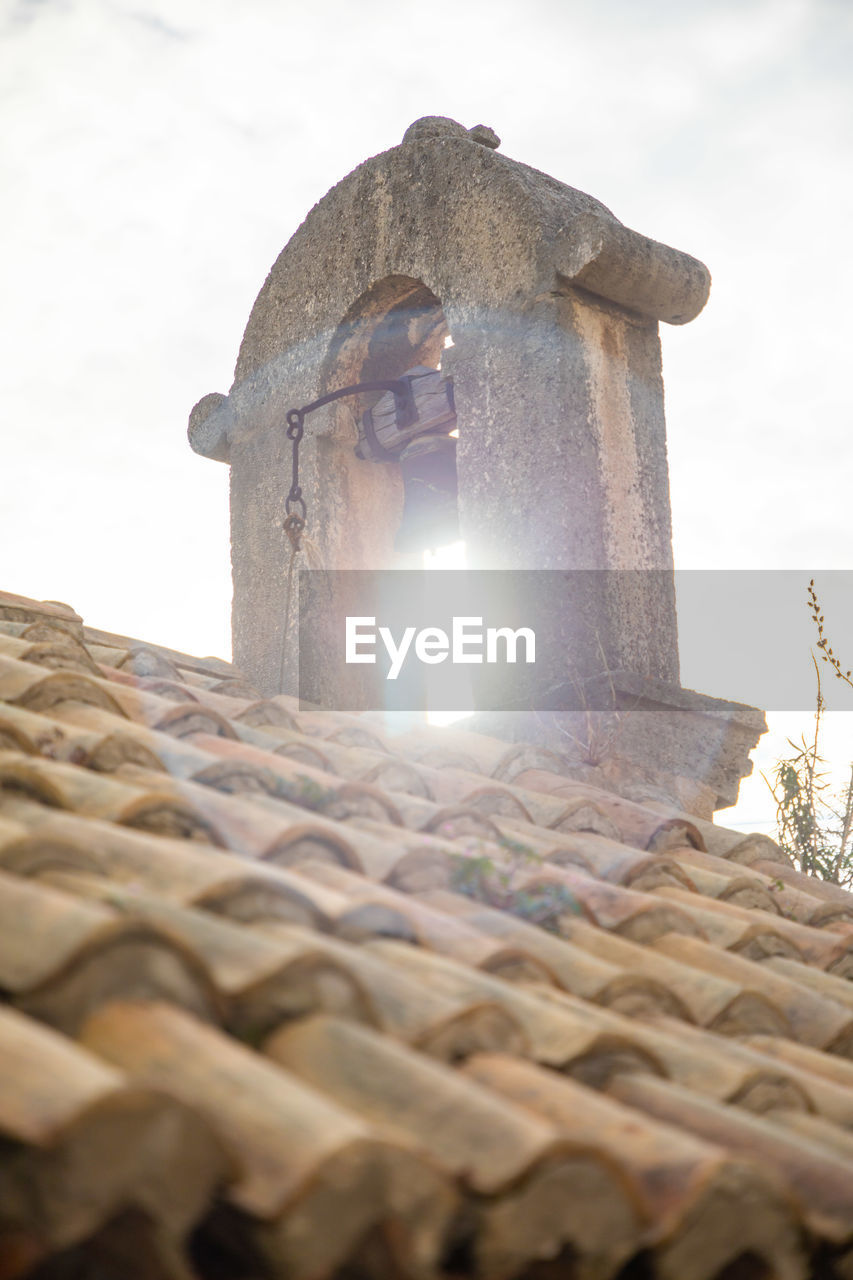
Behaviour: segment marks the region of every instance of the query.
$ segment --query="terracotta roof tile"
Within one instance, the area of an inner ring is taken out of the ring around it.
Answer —
[[[167,774],[140,770],[137,774],[135,766],[124,766],[110,776],[52,760],[29,756],[22,758],[12,753],[0,753],[0,789],[25,794],[45,804],[89,817],[105,819],[116,823],[163,834],[180,835],[216,843],[223,843],[215,827],[207,818],[201,806],[192,804],[192,796],[186,801]]]
[[[814,1110],[846,1128],[853,1127],[853,1092],[807,1065],[809,1053],[822,1064],[828,1062],[850,1069],[842,1060],[832,1059],[787,1041],[776,1042],[767,1037],[722,1038],[664,1016],[653,1016],[645,1021],[667,1075],[677,1082],[720,1101],[733,1103],[760,1112],[775,1110]],[[783,1043],[806,1055],[805,1060],[785,1059],[771,1051],[773,1043]]]
[[[404,1266],[414,1257],[420,1271],[438,1255],[455,1198],[449,1184],[409,1147],[371,1125],[252,1051],[172,1007],[160,1004],[113,1004],[90,1019],[81,1036],[81,1043],[127,1071],[130,1078],[167,1092],[201,1113],[236,1162],[241,1173],[228,1193],[230,1201],[253,1220],[257,1241],[272,1264],[297,1278],[330,1273],[355,1251],[365,1234],[375,1227],[390,1227]]]
[[[277,1061],[369,1121],[389,1127],[417,1143],[441,1169],[477,1195],[475,1216],[467,1230],[474,1236],[472,1252],[483,1274],[511,1274],[544,1254],[557,1256],[565,1249],[575,1250],[610,1272],[636,1250],[640,1240],[638,1216],[618,1162],[606,1157],[590,1143],[571,1142],[549,1122],[475,1084],[472,1079],[350,1024],[317,1017],[277,1032],[265,1049]]]
[[[670,907],[658,897],[602,880],[570,867],[558,867],[550,863],[540,868],[527,866],[518,876],[519,886],[532,893],[545,886],[561,887],[580,904],[587,916],[604,929],[614,931],[645,943],[672,931],[692,935],[702,933],[701,928],[680,906]]]
[[[776,1179],[761,1172],[750,1162],[734,1158],[713,1139],[641,1117],[635,1109],[599,1095],[581,1085],[511,1057],[475,1056],[466,1064],[466,1074],[554,1124],[580,1146],[586,1146],[618,1164],[629,1182],[644,1222],[646,1244],[656,1255],[656,1269],[664,1276],[717,1275],[732,1261],[752,1250],[771,1264],[777,1276],[799,1275],[798,1221]],[[620,1076],[617,1092],[635,1085],[643,1099],[642,1086],[647,1085],[653,1097],[673,1091],[665,1081],[633,1076]],[[602,1209],[592,1203],[587,1211],[596,1217]]]
[[[636,850],[604,836],[595,828],[590,831],[584,825],[574,832],[549,835],[544,839],[537,833],[516,828],[517,838],[537,852],[547,861],[562,865],[579,867],[599,879],[645,891],[666,884],[694,889],[693,880],[672,855]]]
[[[294,922],[322,924],[330,911],[345,911],[351,904],[319,888],[316,883],[270,864],[233,857],[219,850],[214,859],[206,845],[162,836],[153,841],[148,834],[47,808],[26,797],[8,794],[3,798],[0,826],[0,866],[23,876],[55,877],[67,873],[103,876],[106,883],[140,887],[171,901],[200,906],[220,914],[249,919],[262,915]]]
[[[401,930],[376,929],[376,933],[391,933],[484,970],[529,981],[550,981],[550,971],[521,945],[513,945],[488,937],[459,918],[432,907],[410,894],[403,894],[387,886],[370,882],[338,866],[309,862],[298,864],[297,870],[328,887],[339,890],[343,901],[377,908],[376,918],[381,921],[384,913],[401,918],[408,927]]]
[[[57,630],[65,631],[81,639],[83,634],[82,620],[70,606],[58,602],[46,601],[37,601],[6,592],[0,592],[0,623],[22,624],[24,628],[40,623],[48,623]]]
[[[612,964],[555,935],[510,914],[490,908],[467,897],[438,890],[419,895],[444,911],[459,916],[486,936],[515,944],[540,961],[547,969],[553,982],[569,992],[607,1006],[633,1012],[657,1010],[688,1016],[683,1005],[660,983]]]
[[[31,627],[19,639],[0,632],[0,654],[25,662],[29,662],[44,668],[76,671],[97,676],[100,671],[83,644],[68,632],[51,629],[36,638]]]
[[[781,956],[769,956],[766,962],[768,966],[781,975],[802,986],[808,987],[828,999],[853,1009],[853,985],[850,981],[849,969],[844,977],[838,976],[838,971],[823,972],[817,967]],[[849,951],[845,951],[845,958],[849,957]]]
[[[779,874],[779,862],[765,863],[768,872],[762,872],[755,863],[747,867],[703,852],[692,850],[679,850],[676,856],[681,866],[691,877],[697,890],[705,896],[733,901],[748,908],[775,912],[800,923],[807,923],[823,903],[821,898],[810,892],[788,887]],[[709,872],[713,879],[707,879]]]
[[[697,928],[706,939],[725,949],[730,949],[760,961],[768,955],[779,954],[800,960],[802,953],[797,941],[806,944],[809,934],[799,935],[796,931],[798,926],[783,919],[775,908],[743,908],[730,899],[717,899],[686,892],[682,888],[664,885],[656,887],[655,894],[676,904],[695,921]],[[819,935],[821,943],[828,952],[829,945],[825,935]]]
[[[807,960],[809,964],[847,975],[853,972],[853,936],[840,935],[829,930],[804,925],[781,915],[778,910],[750,909],[731,899],[722,900],[690,898],[677,888],[665,886],[660,889],[661,895],[679,903],[684,909],[692,913],[701,911],[706,937],[718,930],[717,942],[759,961],[772,954]],[[723,935],[731,935],[731,942],[723,942]]]
[[[194,739],[199,747],[227,759],[239,759],[276,771],[284,787],[291,785],[294,778],[299,776],[316,777],[323,783],[329,778],[380,785],[383,790],[414,794],[426,799],[434,798],[428,786],[416,768],[387,754],[328,743],[320,750],[316,742],[306,735],[284,730],[272,739],[269,733],[259,730],[250,736],[245,728],[241,728],[241,741],[236,742],[199,734]],[[294,760],[303,768],[294,768]],[[274,747],[275,753],[271,762],[270,756]]]
[[[0,653],[0,700],[35,711],[48,710],[61,702],[78,701],[104,707],[120,715],[126,714],[111,684],[93,676],[65,670],[51,671]]]
[[[134,1210],[157,1224],[159,1240],[177,1255],[184,1238],[208,1202],[234,1173],[223,1145],[195,1111],[159,1091],[137,1085],[103,1060],[14,1010],[0,1009],[0,1042],[3,1054],[3,1084],[0,1090],[0,1133],[4,1148],[0,1171],[0,1199],[3,1209],[1,1265],[5,1276],[23,1275],[38,1262],[94,1236],[119,1215]]]
[[[656,941],[654,945],[668,956],[696,969],[744,985],[755,983],[756,989],[785,1014],[794,1037],[803,1043],[848,1057],[853,1057],[853,1010],[823,997],[776,973],[767,965],[757,966],[749,961],[696,939],[670,935]]]
[[[0,595],[0,988],[7,1004],[0,1011],[0,1277],[22,1279],[49,1258],[92,1275],[95,1255],[111,1257],[117,1274],[146,1263],[152,1278],[283,1276],[312,1280],[480,1276],[480,1280],[647,1276],[672,1280],[842,1276],[853,1268],[853,987],[853,896],[796,872],[772,840],[726,831],[668,806],[636,761],[623,775],[573,766],[556,752],[428,726],[395,736],[380,717],[318,711],[287,697],[265,699],[229,664],[86,628],[70,608]]]
[[[534,1061],[562,1070],[579,1057],[598,1052],[602,1033],[598,1021],[564,1003],[558,1006],[536,987],[503,982],[492,976],[476,971],[447,958],[391,941],[377,941],[368,944],[371,952],[423,985],[453,999],[491,1001],[503,1008],[521,1027],[529,1044],[529,1053]],[[614,1045],[608,1044],[605,1051],[611,1052]],[[621,1048],[630,1048],[630,1040]]]
[[[123,916],[152,925],[160,935],[176,940],[185,953],[194,957],[207,973],[217,992],[219,1020],[236,1035],[256,1039],[266,1028],[277,1025],[281,1020],[320,1009],[344,1013],[355,1019],[376,1020],[368,998],[348,969],[320,950],[280,938],[267,937],[203,910],[179,906],[140,891],[111,885],[103,880],[65,875],[62,888],[107,904]]]
[[[653,810],[583,783],[541,770],[526,770],[515,778],[515,786],[556,798],[595,803],[602,813],[610,818],[624,843],[638,848],[659,850],[689,845],[701,849],[705,845],[696,823],[683,816],[674,815],[664,818]],[[559,827],[565,818],[542,824]]]
[[[521,1052],[527,1049],[527,1041],[520,1022],[502,1000],[495,997],[495,991],[474,986],[455,990],[442,989],[433,984],[426,987],[400,967],[390,966],[364,946],[354,946],[343,940],[317,934],[310,937],[310,944],[341,962],[369,996],[381,1025],[390,1035],[434,1057],[452,1061],[479,1050],[500,1048],[509,1052]],[[267,923],[263,928],[265,933],[289,942],[295,937],[293,927]],[[306,939],[301,933],[296,935],[305,945]]]
[[[622,1075],[610,1085],[617,1098],[667,1123],[675,1125],[711,1142],[720,1143],[750,1159],[764,1163],[797,1198],[799,1210],[810,1229],[848,1252],[853,1242],[853,1166],[829,1147],[815,1140],[802,1138],[766,1118],[738,1108],[723,1106],[671,1082],[645,1077]]]
[[[758,1031],[759,1024],[764,1032],[788,1034],[791,1030],[786,1016],[762,990],[758,965],[750,968],[748,984],[680,963],[657,948],[640,945],[575,920],[569,932],[569,939],[595,955],[661,983],[687,1009],[689,1018],[698,1025],[709,1027],[728,1036]]]
[[[185,946],[176,935],[134,915],[122,915],[105,903],[87,902],[56,888],[3,873],[0,883],[0,988],[18,1007],[71,1034],[92,1008],[117,995],[160,995],[206,1016],[212,1016],[219,1004],[210,972],[197,952]],[[32,945],[33,937],[39,940],[38,948]]]
[[[46,1147],[85,1110],[98,1104],[124,1087],[122,1074],[79,1048],[74,1042],[11,1008],[3,1006],[0,1010],[4,1069],[4,1087],[0,1094],[0,1130],[7,1139],[38,1147]]]

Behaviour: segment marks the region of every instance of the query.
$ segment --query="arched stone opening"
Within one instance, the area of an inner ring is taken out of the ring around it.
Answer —
[[[449,331],[440,300],[422,281],[402,275],[389,275],[366,290],[348,310],[332,340],[321,378],[324,392],[332,389],[341,378],[344,384],[383,378],[396,378],[417,363],[438,369],[445,340]],[[364,408],[377,398],[365,399]]]
[[[320,373],[319,386],[321,394],[360,382],[394,379],[416,366],[439,369],[449,330],[441,301],[423,281],[403,275],[390,275],[373,284],[349,307],[334,335]],[[336,528],[328,551],[331,563],[339,567],[420,567],[420,557],[398,555],[393,546],[403,513],[403,483],[399,463],[367,461],[355,456],[359,420],[384,394],[379,391],[346,398],[334,404],[330,411],[332,430],[317,440],[319,473],[336,476],[335,508],[348,511],[345,527]]]

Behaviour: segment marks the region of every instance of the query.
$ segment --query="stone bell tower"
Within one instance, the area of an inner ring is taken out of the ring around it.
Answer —
[[[231,465],[234,660],[269,694],[295,685],[283,628],[289,546],[282,520],[291,477],[291,448],[284,429],[287,411],[349,384],[398,378],[412,368],[437,369],[452,384],[457,426],[456,469],[459,526],[470,568],[655,571],[611,576],[594,621],[610,675],[625,673],[634,705],[663,709],[688,697],[700,731],[729,735],[739,715],[678,688],[679,677],[659,323],[684,324],[697,316],[709,296],[710,274],[698,260],[626,228],[601,202],[500,153],[493,130],[429,116],[410,125],[400,145],[359,165],[316,205],[274,263],[248,319],[230,394],[204,396],[191,413],[189,436],[194,451]],[[302,446],[300,480],[308,511],[306,533],[326,569],[411,568],[393,549],[404,502],[400,465],[357,457],[358,424],[378,396],[365,394],[330,404],[312,416]],[[723,804],[745,771],[747,746],[738,737],[737,764],[717,769],[710,787]]]

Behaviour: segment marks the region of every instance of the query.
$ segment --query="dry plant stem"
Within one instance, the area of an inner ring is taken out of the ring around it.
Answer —
[[[842,828],[838,853],[835,861],[834,878],[839,880],[845,862],[847,858],[849,841],[853,824],[853,765],[851,765],[851,771],[845,795]]]
[[[824,627],[825,618],[821,610],[813,579],[811,578],[808,589],[809,608],[818,631],[817,647],[822,650],[821,659],[833,667],[836,678],[842,680],[853,688],[852,670],[844,671],[825,634]],[[838,879],[846,859],[853,821],[853,765],[851,765],[851,773],[845,795],[839,846],[834,865],[834,878]],[[815,757],[817,753],[817,737],[820,715],[824,706],[822,695],[819,671],[813,654],[812,656],[818,680],[818,696],[815,737]]]
[[[853,670],[843,671],[840,661],[836,656],[824,631],[824,616],[821,610],[814,584],[814,579],[811,578],[808,589],[808,601],[811,614],[818,631],[817,647],[822,650],[821,659],[832,666],[837,678],[842,680],[853,688]]]
[[[820,666],[813,651],[812,656],[817,685],[814,733],[810,741],[804,736],[799,744],[788,740],[794,754],[777,762],[772,782],[764,775],[767,784],[777,804],[777,837],[781,846],[803,872],[843,886],[853,883],[853,764],[846,788],[834,804],[825,794],[829,788],[826,772],[820,771],[825,762],[820,753],[820,737],[826,705],[822,687]],[[853,687],[850,671],[844,671],[825,634],[825,621],[812,579],[808,588],[808,606],[818,633],[817,647],[822,661],[830,664],[836,677]]]
[[[817,844],[818,836],[818,819],[816,809],[816,792],[819,788],[817,769],[817,765],[819,758],[819,741],[822,717],[824,705],[819,667],[813,653],[812,659],[816,677],[817,686],[814,737],[811,751],[807,765],[807,790],[808,802],[811,820],[812,838],[812,847],[811,851],[813,861],[817,860],[818,850]]]

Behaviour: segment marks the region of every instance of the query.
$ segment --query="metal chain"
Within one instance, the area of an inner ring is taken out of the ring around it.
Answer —
[[[304,409],[291,409],[286,416],[287,425],[286,436],[292,443],[292,482],[285,504],[285,518],[283,526],[291,544],[294,557],[299,550],[307,516],[306,506],[299,481],[299,446],[304,433]]]
[[[287,437],[292,443],[292,484],[285,505],[285,509],[287,516],[297,512],[304,522],[306,515],[306,508],[299,482],[299,445],[304,435],[304,411],[300,409],[293,409],[287,412]]]

